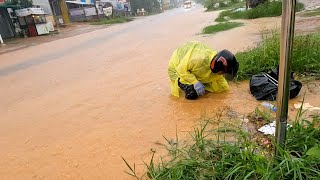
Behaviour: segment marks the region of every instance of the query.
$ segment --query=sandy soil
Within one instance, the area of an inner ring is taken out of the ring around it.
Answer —
[[[176,128],[182,139],[199,121],[202,115],[212,116],[222,108],[226,106],[244,115],[252,111],[259,103],[250,95],[247,82],[231,85],[231,91],[219,94],[208,93],[197,101],[189,101],[182,98],[175,98],[170,96],[169,83],[167,75],[167,64],[172,53],[177,46],[189,40],[197,40],[205,43],[217,50],[226,48],[236,52],[254,46],[260,39],[260,31],[265,28],[278,26],[279,18],[246,21],[246,26],[208,36],[197,35],[205,25],[213,24],[218,12],[203,13],[204,9],[198,7],[188,11],[176,9],[160,14],[143,18],[129,23],[117,25],[75,36],[37,45],[13,52],[0,54],[0,155],[0,179],[131,179],[123,171],[127,169],[120,156],[124,157],[130,162],[136,162],[140,171],[142,171],[141,158],[148,160],[151,148],[159,148],[154,142],[163,142],[162,134],[169,138],[175,138]],[[320,100],[316,98],[319,91],[307,91],[307,101],[316,106],[320,106]],[[301,99],[301,96],[291,101],[290,107]],[[318,89],[320,84],[314,84],[310,89]]]

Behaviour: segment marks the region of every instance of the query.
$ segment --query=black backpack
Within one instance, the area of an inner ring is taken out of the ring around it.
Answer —
[[[253,96],[258,100],[267,100],[272,101],[276,100],[277,96],[278,86],[278,76],[279,76],[278,72],[279,72],[277,67],[276,69],[275,69],[269,73],[261,73],[253,76],[250,80],[250,91]],[[293,79],[293,73],[291,74],[290,89],[290,99],[296,97],[299,93],[302,87],[302,83],[298,81]]]

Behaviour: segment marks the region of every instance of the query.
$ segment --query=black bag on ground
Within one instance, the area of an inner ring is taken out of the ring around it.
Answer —
[[[276,100],[277,96],[278,86],[278,68],[277,68],[270,73],[261,73],[253,76],[250,80],[250,91],[253,96],[258,100],[267,100],[272,101]],[[299,93],[302,87],[302,83],[293,79],[293,73],[291,74],[290,89],[290,99],[296,97]]]

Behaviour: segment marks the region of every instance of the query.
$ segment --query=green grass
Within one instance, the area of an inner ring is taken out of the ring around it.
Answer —
[[[115,17],[117,18],[107,19],[102,19],[99,21],[91,23],[93,25],[99,25],[112,24],[123,23],[128,22],[133,20],[132,18],[120,17]]]
[[[310,11],[309,11],[302,13],[302,15],[301,16],[305,17],[320,16],[320,8],[318,8],[318,9]]]
[[[226,22],[224,23],[220,23],[218,24],[205,27],[202,31],[203,34],[212,34],[217,32],[224,31],[238,27],[243,26],[243,23],[235,22]]]
[[[220,22],[226,21],[226,17],[228,17],[232,19],[254,19],[264,17],[273,17],[280,16],[282,13],[282,2],[273,1],[275,2],[270,2],[259,5],[255,8],[250,9],[242,12],[235,12],[234,9],[221,12],[218,17],[215,21]],[[296,10],[299,11],[303,9],[304,7],[305,6],[301,3],[297,3]]]
[[[240,64],[238,74],[238,80],[249,79],[252,75],[257,74],[261,72],[266,72],[273,69],[278,66],[280,55],[280,37],[278,33],[273,33],[270,38],[264,37],[261,43],[257,47],[240,52],[235,55]],[[310,75],[320,75],[320,33],[314,33],[316,34],[303,35],[295,37],[293,46],[292,67],[292,71],[298,74]]]
[[[287,131],[287,139],[284,150],[278,147],[279,152],[279,156],[274,156],[274,147],[276,146],[273,142],[274,137],[254,134],[250,134],[238,127],[234,127],[234,131],[228,131],[227,137],[233,136],[234,141],[227,141],[221,138],[216,138],[227,134],[222,132],[223,127],[219,118],[214,120],[206,120],[204,124],[195,129],[193,133],[189,133],[192,141],[184,145],[178,141],[175,145],[169,143],[167,149],[169,149],[168,154],[170,158],[166,160],[161,159],[156,163],[153,155],[149,163],[145,163],[147,170],[146,176],[141,177],[137,176],[135,165],[131,166],[128,162],[124,160],[129,169],[129,174],[137,179],[151,179],[168,180],[175,179],[173,180],[214,179],[255,179],[272,180],[281,179],[285,180],[298,179],[318,179],[320,176],[320,131],[319,127],[320,117],[315,117],[310,121],[300,117],[297,121],[293,121]],[[233,127],[227,126],[229,129]],[[261,137],[263,141],[257,137]]]

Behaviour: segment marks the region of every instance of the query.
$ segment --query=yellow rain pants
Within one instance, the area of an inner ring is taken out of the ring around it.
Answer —
[[[199,42],[189,42],[175,50],[169,62],[168,70],[168,74],[171,82],[171,94],[174,96],[179,97],[180,89],[178,85],[178,81],[179,77],[182,84],[189,84],[189,85],[197,83],[199,81],[203,83],[205,87],[205,90],[212,92],[221,92],[229,90],[229,86],[226,80],[223,75],[219,75],[211,72],[210,65],[213,57],[218,53],[205,45]]]

